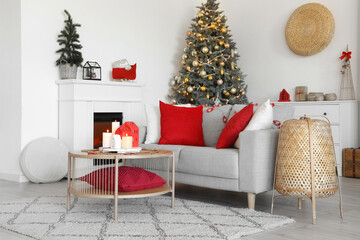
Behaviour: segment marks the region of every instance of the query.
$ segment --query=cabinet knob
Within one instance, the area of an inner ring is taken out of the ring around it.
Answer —
[[[326,116],[328,114],[325,112],[322,114]]]

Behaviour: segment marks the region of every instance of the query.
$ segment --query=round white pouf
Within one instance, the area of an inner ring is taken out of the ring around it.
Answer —
[[[20,163],[22,170],[24,174],[31,182],[38,183],[44,183],[55,182],[60,180],[66,176],[67,172],[67,162],[68,150],[66,146],[59,140],[54,138],[48,137],[44,137],[35,140],[31,142],[24,148],[20,157]]]

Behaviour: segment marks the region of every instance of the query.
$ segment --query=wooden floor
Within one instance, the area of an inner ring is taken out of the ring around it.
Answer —
[[[323,239],[330,240],[328,239],[351,240],[360,239],[360,179],[341,178],[343,187],[343,197],[344,219],[339,218],[338,195],[324,199],[317,199],[317,225],[311,225],[312,217],[311,204],[310,200],[303,201],[303,206],[302,210],[297,210],[297,199],[286,197],[279,198],[275,201],[274,214],[283,215],[295,219],[296,223],[287,225],[282,227],[245,237],[244,239],[264,239],[269,240],[273,239],[280,240],[297,239],[301,240],[308,239],[314,240]],[[18,199],[43,195],[66,195],[66,180],[57,183],[47,184],[17,183],[0,180],[0,201],[5,201]],[[217,203],[224,205],[242,207],[247,207],[247,199],[246,194],[226,191],[221,191],[178,184],[176,186],[176,197],[207,202]],[[269,212],[271,201],[271,192],[267,192],[256,196],[256,210],[260,211]],[[11,232],[0,229],[0,239],[31,239]]]

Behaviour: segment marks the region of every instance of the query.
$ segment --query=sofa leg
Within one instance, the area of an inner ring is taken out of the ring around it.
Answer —
[[[255,202],[256,194],[252,193],[247,193],[248,203],[248,208],[254,210],[255,210]]]

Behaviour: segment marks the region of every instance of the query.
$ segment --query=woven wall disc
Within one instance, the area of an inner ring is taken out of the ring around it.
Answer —
[[[307,56],[315,54],[323,50],[330,42],[334,34],[335,26],[335,22],[332,13],[324,6],[320,4],[316,3],[309,3],[302,6],[296,9],[290,17],[287,23],[286,28],[286,40],[289,47],[293,52],[300,55]]]

